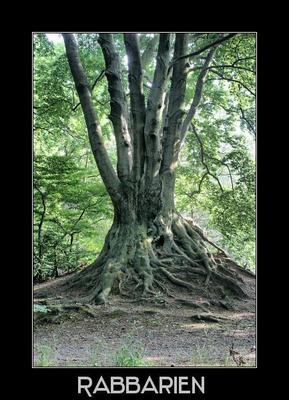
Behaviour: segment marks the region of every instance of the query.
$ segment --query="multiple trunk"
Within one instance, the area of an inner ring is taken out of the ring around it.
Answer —
[[[226,291],[238,296],[245,296],[242,279],[224,265],[225,254],[213,255],[206,246],[207,241],[200,229],[182,218],[176,211],[174,203],[175,173],[180,150],[188,127],[200,101],[205,77],[216,48],[216,44],[210,48],[199,76],[192,104],[188,113],[184,112],[184,104],[188,66],[185,56],[188,50],[188,34],[175,34],[173,61],[170,63],[172,35],[167,33],[160,34],[154,75],[151,90],[146,104],[143,89],[143,72],[142,59],[136,34],[124,34],[124,42],[128,60],[128,72],[130,96],[130,106],[128,106],[121,78],[119,57],[111,34],[99,34],[99,41],[105,61],[105,70],[111,102],[111,119],[115,135],[117,151],[117,172],[113,167],[104,146],[101,130],[92,102],[91,93],[80,59],[75,38],[72,34],[64,34],[67,56],[86,122],[91,148],[104,183],[113,203],[115,212],[113,224],[106,238],[103,250],[95,262],[71,280],[71,284],[88,291],[88,300],[99,304],[105,302],[110,292],[116,292],[125,296],[151,297],[161,293],[174,297],[174,287],[183,288],[203,297],[210,297],[210,293],[218,293],[224,297]]]

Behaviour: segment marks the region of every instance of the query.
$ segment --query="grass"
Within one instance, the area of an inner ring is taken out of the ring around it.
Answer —
[[[203,346],[195,346],[194,351],[193,349],[192,364],[194,366],[209,366],[213,364],[210,361],[210,352],[207,347],[205,343]]]
[[[89,365],[93,366],[91,367],[96,367],[100,366],[99,355],[99,344],[96,345],[96,346],[92,348],[91,352]]]
[[[138,329],[139,329],[136,325],[136,321],[134,321],[134,325],[131,331],[126,338],[122,346],[116,351],[115,356],[114,365],[118,367],[128,367],[147,366],[151,366],[155,364],[153,362],[145,359],[145,349],[143,346],[136,338],[138,335]]]
[[[117,351],[115,355],[115,365],[119,367],[126,367],[145,366],[149,366],[153,365],[151,361],[145,360],[144,355],[144,349],[135,345],[125,344],[118,350]]]
[[[116,351],[115,356],[115,365],[119,367],[126,367],[143,366],[147,366],[148,364],[144,358],[145,351],[143,347],[135,338],[134,333],[128,335],[123,345]],[[133,328],[136,330],[136,327]]]
[[[129,334],[124,341],[122,345],[118,348],[114,354],[112,359],[110,359],[111,365],[119,367],[126,367],[147,366],[151,366],[155,364],[153,362],[145,359],[145,349],[141,344],[136,338],[134,334]],[[101,352],[100,343],[98,343],[90,349],[91,351],[88,365],[94,367],[99,367],[103,366],[101,360]],[[104,355],[106,359],[106,354],[104,354]]]
[[[207,367],[211,366],[228,367],[232,365],[233,365],[231,359],[229,355],[225,357],[223,361],[217,362],[212,359],[212,354],[210,349],[208,348],[207,343],[205,343],[201,346],[202,345],[195,346],[194,351],[193,349],[192,364],[194,366],[200,367],[204,366]],[[208,330],[204,330],[206,338],[208,337]]]
[[[34,365],[38,367],[44,367],[51,366],[55,366],[56,363],[54,359],[54,350],[51,346],[47,345],[42,345],[37,348],[38,357],[35,360]]]
[[[192,362],[192,366],[199,367],[235,367],[237,366],[232,357],[228,355],[224,357],[223,361],[218,362],[214,361],[211,357],[211,352],[210,350],[206,348],[206,344],[202,345],[204,346],[196,346],[196,347],[193,352]],[[245,365],[246,367],[255,366],[255,364],[254,360],[250,360],[246,359],[246,363]]]

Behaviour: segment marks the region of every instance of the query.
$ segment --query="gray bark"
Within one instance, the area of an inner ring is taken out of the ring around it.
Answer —
[[[161,157],[160,132],[165,105],[165,99],[167,84],[167,75],[169,63],[170,41],[170,34],[160,34],[159,47],[158,46],[157,62],[152,85],[149,96],[147,106],[147,111],[144,131],[145,135],[146,153],[146,181],[149,182],[153,180],[159,169]]]
[[[130,95],[132,120],[133,138],[133,159],[134,163],[133,176],[134,181],[138,182],[143,174],[144,166],[144,128],[146,112],[145,101],[143,91],[143,75],[141,61],[140,51],[137,36],[136,34],[124,34],[124,39],[126,51],[128,58],[128,67],[129,73],[128,77],[129,81]]]
[[[211,49],[206,57],[204,64],[198,77],[197,82],[195,88],[194,96],[189,110],[183,122],[180,133],[180,140],[178,144],[177,153],[177,158],[181,147],[184,141],[184,139],[190,124],[196,114],[197,108],[200,103],[202,95],[205,79],[208,72],[208,68],[213,58],[215,51],[215,47]]]
[[[90,89],[87,80],[85,72],[81,63],[76,40],[73,34],[65,33],[63,36],[65,44],[67,57],[71,71],[79,97],[85,120],[88,132],[89,139],[92,151],[100,173],[107,190],[113,202],[116,203],[119,199],[119,188],[120,182],[113,167],[104,145],[101,128],[92,102]]]
[[[113,125],[117,150],[117,175],[113,168],[104,146],[100,127],[92,103],[91,94],[80,59],[75,38],[72,34],[64,34],[67,56],[83,110],[93,153],[103,180],[115,206],[116,219],[127,223],[131,220],[143,221],[155,218],[158,212],[169,223],[174,213],[174,196],[175,172],[182,143],[200,102],[206,75],[217,45],[224,41],[220,39],[202,49],[208,49],[208,54],[198,77],[193,100],[188,113],[184,111],[187,76],[189,69],[186,59],[196,53],[187,54],[189,34],[175,34],[173,61],[170,64],[170,34],[164,33],[159,35],[159,41],[155,72],[146,108],[143,90],[143,68],[137,35],[129,33],[124,34],[125,51],[128,57],[128,69],[131,121],[129,121],[128,109],[121,79],[119,57],[111,34],[100,33],[99,40],[106,66],[106,74],[111,103],[111,111],[110,118]],[[154,37],[142,58],[146,60],[152,52],[156,42]],[[232,35],[226,35],[226,41]],[[171,83],[168,90],[169,79]]]
[[[186,61],[183,59],[174,64],[173,68],[169,98],[168,110],[167,125],[164,129],[163,140],[163,154],[160,171],[162,186],[162,200],[164,217],[168,220],[172,217],[174,204],[175,171],[177,163],[176,145],[178,144],[178,138],[183,120],[184,116],[184,101],[185,95],[187,74],[186,73]],[[176,34],[174,53],[175,60],[187,51],[188,41],[188,34]]]
[[[175,149],[176,139],[179,134],[184,115],[184,102],[187,76],[186,71],[186,61],[182,58],[179,62],[174,64],[173,68],[172,79],[169,98],[168,113],[168,126],[165,127],[163,149],[163,157],[161,167],[161,173],[163,174],[167,171],[174,172],[176,167],[175,160]],[[188,34],[177,34],[175,41],[174,58],[178,58],[182,54],[186,53],[188,42]]]
[[[154,55],[157,45],[159,39],[157,34],[155,34],[155,35],[149,42],[146,48],[142,54],[141,59],[142,66],[143,70],[145,70],[152,59]]]
[[[129,178],[132,167],[132,147],[130,135],[128,127],[128,112],[126,99],[121,79],[119,56],[115,48],[112,34],[105,34],[103,33],[99,35],[99,41],[104,57],[106,68],[105,74],[107,78],[110,97],[111,112],[110,116],[113,126],[116,140],[117,154],[117,170],[119,179],[123,181]]]

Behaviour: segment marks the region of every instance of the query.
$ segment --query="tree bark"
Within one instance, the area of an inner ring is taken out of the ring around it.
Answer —
[[[167,224],[170,219],[171,221],[174,210],[174,199],[175,177],[175,172],[177,164],[177,146],[179,139],[180,131],[184,116],[184,101],[185,95],[187,74],[186,73],[186,61],[182,59],[173,65],[173,69],[169,97],[167,123],[164,129],[163,138],[163,153],[160,171],[162,190],[161,194],[162,198],[163,215]],[[176,34],[174,53],[174,59],[178,58],[187,51],[188,41],[188,34]]]
[[[117,157],[118,162],[117,167],[118,176],[121,181],[127,180],[130,176],[132,165],[132,148],[130,135],[128,127],[128,110],[126,100],[126,98],[122,84],[120,70],[120,64],[118,54],[116,51],[112,34],[100,34],[98,40],[103,52],[106,68],[105,74],[108,82],[108,88],[110,95],[111,102],[110,100],[111,109],[110,118],[112,122],[116,139]]]
[[[160,132],[163,119],[165,104],[165,98],[167,86],[167,82],[170,51],[170,34],[160,34],[159,46],[157,56],[157,62],[152,85],[148,100],[147,109],[144,132],[145,136],[146,152],[146,184],[152,182],[158,173],[161,160],[161,147],[160,138],[161,132]]]
[[[138,183],[143,173],[144,165],[144,128],[146,113],[145,101],[143,91],[143,76],[139,46],[136,34],[124,34],[124,41],[128,59],[128,64],[129,76],[128,74],[130,93],[132,121],[133,137],[133,162],[134,166],[133,171],[133,180]]]
[[[101,128],[91,98],[91,93],[83,67],[80,60],[76,39],[73,34],[65,33],[63,36],[65,44],[67,57],[71,71],[79,97],[85,120],[88,132],[89,139],[92,151],[100,173],[107,190],[114,204],[119,200],[119,190],[120,182],[111,163],[110,159],[104,146]]]

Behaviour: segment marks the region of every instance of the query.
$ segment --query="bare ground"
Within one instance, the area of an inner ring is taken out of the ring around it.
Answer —
[[[91,314],[78,310],[72,310],[51,322],[40,322],[34,324],[34,359],[37,364],[43,348],[48,346],[51,350],[49,362],[49,366],[70,367],[99,366],[103,367],[116,366],[116,352],[130,342],[134,342],[144,349],[143,356],[144,364],[148,363],[153,366],[174,366],[237,367],[236,358],[242,356],[245,363],[242,367],[255,367],[255,303],[253,298],[232,305],[233,309],[210,308],[201,310],[192,306],[166,302],[162,304],[131,302],[126,301],[117,296],[113,296],[105,306],[90,306]],[[235,362],[230,352],[231,345],[239,354],[235,356]],[[39,287],[43,289],[46,284],[36,285],[36,292]],[[213,321],[206,321],[202,319],[208,317],[213,317]]]

